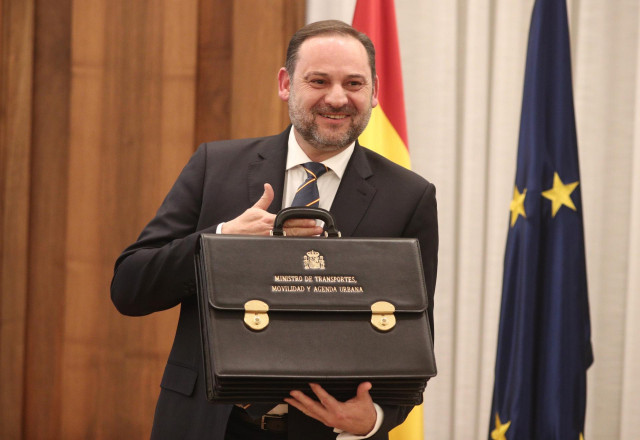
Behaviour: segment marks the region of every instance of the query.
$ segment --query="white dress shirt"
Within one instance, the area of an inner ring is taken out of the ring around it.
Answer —
[[[336,194],[342,177],[353,152],[355,144],[354,142],[341,152],[330,158],[321,162],[330,169],[318,178],[317,183],[320,198],[319,207],[324,209],[329,210],[332,204]],[[292,128],[289,135],[283,200],[282,208],[290,207],[298,188],[307,179],[307,174],[301,165],[312,161],[304,152],[297,142]]]

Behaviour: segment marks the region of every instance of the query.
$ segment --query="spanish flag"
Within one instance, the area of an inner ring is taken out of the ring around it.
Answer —
[[[410,169],[410,162],[404,105],[402,78],[395,12],[394,0],[357,0],[352,26],[370,37],[376,48],[376,70],[380,80],[379,105],[373,109],[369,124],[358,140],[361,144],[405,167]],[[421,404],[412,410],[405,422],[390,432],[390,440],[423,440],[423,408]]]
[[[408,139],[406,126],[400,58],[394,4],[394,0],[357,0],[353,21],[353,27],[368,35],[376,47],[376,70],[380,80],[379,99],[379,105],[373,109],[369,124],[358,140],[361,144],[368,147],[391,160],[405,167],[410,169],[410,160],[408,150]]]

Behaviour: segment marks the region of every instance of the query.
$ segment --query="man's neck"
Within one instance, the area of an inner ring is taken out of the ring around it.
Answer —
[[[338,154],[348,147],[341,147],[343,148],[335,147],[327,147],[327,150],[321,150],[315,147],[309,143],[299,134],[297,130],[293,126],[294,135],[297,142],[300,147],[304,152],[312,161],[317,162],[321,162],[330,158]]]

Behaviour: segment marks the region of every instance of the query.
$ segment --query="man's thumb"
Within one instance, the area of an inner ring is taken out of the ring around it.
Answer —
[[[255,203],[253,207],[258,209],[267,210],[271,204],[274,198],[274,192],[272,186],[268,183],[264,183],[264,192],[260,199]]]
[[[360,384],[359,385],[357,389],[357,397],[359,398],[368,400],[371,399],[369,392],[373,385],[369,382],[364,382]]]

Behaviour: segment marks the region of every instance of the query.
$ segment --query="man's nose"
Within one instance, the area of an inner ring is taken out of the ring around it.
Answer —
[[[335,108],[342,107],[348,103],[348,99],[347,94],[342,85],[336,84],[329,89],[325,98],[325,102]]]

